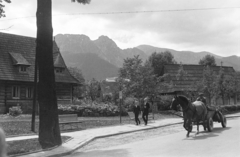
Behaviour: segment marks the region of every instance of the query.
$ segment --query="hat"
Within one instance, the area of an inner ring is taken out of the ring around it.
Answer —
[[[144,101],[148,101],[149,99],[147,96],[145,99],[144,97]]]

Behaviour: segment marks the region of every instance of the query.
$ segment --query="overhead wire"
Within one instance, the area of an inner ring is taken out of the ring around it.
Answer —
[[[86,15],[104,15],[121,14],[129,14],[150,13],[167,12],[179,12],[194,11],[198,11],[215,10],[232,9],[240,9],[240,7],[214,7],[210,8],[203,8],[185,9],[180,9],[158,10],[152,10],[134,11],[127,11],[105,12],[85,12],[76,13],[62,14],[58,14],[52,15],[53,17],[56,16],[69,16]],[[1,21],[5,21],[16,20],[20,19],[33,18],[37,16],[26,16],[24,17],[19,17],[6,19],[0,20]]]

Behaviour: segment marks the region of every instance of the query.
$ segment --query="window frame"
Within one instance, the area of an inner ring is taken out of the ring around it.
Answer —
[[[15,99],[20,99],[20,86],[15,85],[17,86],[12,86],[12,98]]]
[[[33,87],[26,87],[26,96],[24,96],[28,99],[32,99],[33,97]],[[29,96],[30,94],[30,98]]]
[[[26,73],[27,71],[27,67],[25,66],[20,65],[19,68],[19,72],[22,73]]]
[[[60,74],[64,72],[65,68],[55,68],[55,72]]]

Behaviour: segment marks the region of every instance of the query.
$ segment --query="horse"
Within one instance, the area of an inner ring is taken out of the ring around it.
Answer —
[[[6,151],[7,153],[6,148],[6,143],[4,131],[0,128],[0,157],[7,157],[7,154]]]
[[[203,102],[199,101],[196,101],[192,103],[189,101],[187,97],[179,95],[180,96],[174,96],[174,99],[173,97],[172,102],[170,108],[176,111],[178,110],[178,105],[180,105],[182,109],[183,112],[184,124],[183,126],[188,132],[186,136],[189,137],[189,135],[192,130],[192,123],[193,121],[196,122],[197,126],[197,133],[195,134],[199,134],[199,125],[200,121],[204,122],[206,118],[207,114],[207,109]],[[205,126],[204,127],[205,129]]]

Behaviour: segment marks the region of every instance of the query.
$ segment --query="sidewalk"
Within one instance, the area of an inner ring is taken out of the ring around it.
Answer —
[[[20,157],[57,157],[66,155],[70,154],[76,150],[87,144],[95,139],[105,137],[116,135],[144,130],[152,129],[171,125],[175,124],[179,124],[183,123],[183,122],[182,118],[173,118],[169,119],[165,119],[155,120],[155,122],[151,122],[146,126],[142,124],[138,126],[131,124],[115,126],[106,127],[79,131],[72,132],[66,133],[62,133],[62,135],[69,136],[73,138],[69,141],[65,143],[64,143],[60,146],[53,149],[38,152],[19,156]],[[26,136],[7,138],[7,141],[19,140],[23,139],[38,138],[38,137],[39,136],[36,135],[32,136]],[[235,113],[237,114],[226,115],[227,118],[240,117],[240,113]]]

